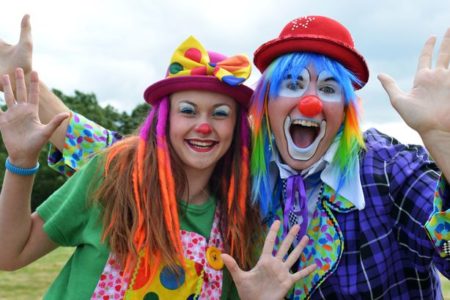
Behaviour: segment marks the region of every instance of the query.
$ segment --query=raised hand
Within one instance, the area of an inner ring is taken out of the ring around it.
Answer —
[[[419,59],[418,66],[413,85],[411,91],[405,92],[400,89],[392,78],[384,74],[380,74],[378,77],[389,96],[393,106],[408,125],[419,133],[422,137],[434,131],[447,132],[450,136],[450,72],[449,68],[450,54],[450,27],[446,33],[441,44],[436,63],[433,68],[432,61],[433,52],[437,38],[432,37],[427,40],[422,51]]]
[[[284,240],[275,256],[272,255],[274,245],[280,225],[280,221],[274,221],[266,238],[261,256],[255,267],[249,271],[245,271],[241,270],[234,259],[230,256],[226,254],[221,254],[224,262],[230,273],[237,288],[241,300],[251,299],[252,300],[260,300],[264,299],[271,300],[282,299],[293,285],[297,281],[307,276],[316,268],[315,264],[309,266],[295,273],[290,273],[290,269],[298,259],[307,243],[308,243],[308,237],[304,236],[299,243],[289,255],[285,258],[290,247],[299,230],[299,225],[293,226]]]
[[[69,113],[62,113],[55,116],[47,125],[43,125],[40,121],[38,115],[39,89],[39,81],[37,72],[31,72],[31,81],[29,94],[27,96],[27,89],[25,83],[23,70],[19,68],[15,71],[16,89],[16,98],[13,94],[9,75],[2,75],[2,83],[4,87],[4,95],[8,110],[4,111],[0,110],[0,129],[5,146],[12,164],[16,165],[23,168],[29,168],[35,166],[42,146],[47,143],[51,135],[63,120],[69,116]]]
[[[450,58],[450,27],[444,37],[441,44],[435,66],[433,67],[432,62],[433,52],[437,38],[432,37],[427,40],[420,56],[418,66],[413,85],[413,87],[409,93],[400,90],[392,78],[384,74],[379,75],[378,78],[389,95],[391,103],[403,119],[409,126],[417,131],[423,140],[425,146],[447,179],[450,178],[450,74],[449,66]]]
[[[18,43],[14,45],[9,44],[0,39],[0,74],[9,74],[11,79],[13,88],[15,87],[14,78],[15,78],[14,73],[17,68],[22,68],[26,75],[30,73],[32,69],[32,39],[31,30],[30,19],[29,15],[25,15],[22,19],[20,37]],[[3,85],[0,81],[0,89],[3,90]]]

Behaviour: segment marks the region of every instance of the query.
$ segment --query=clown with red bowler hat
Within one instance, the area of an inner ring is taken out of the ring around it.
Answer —
[[[369,81],[369,71],[363,55],[358,52],[350,32],[338,21],[322,16],[307,16],[292,20],[284,27],[279,36],[261,45],[254,53],[254,64],[263,73],[254,92],[250,109],[253,135],[252,151],[253,201],[258,202],[267,224],[280,219],[282,228],[275,242],[280,243],[293,225],[300,224],[297,243],[304,234],[309,235],[309,242],[292,272],[314,263],[318,266],[312,274],[296,284],[286,297],[294,299],[442,299],[438,272],[450,278],[450,203],[446,178],[450,178],[450,125],[448,121],[450,92],[450,29],[446,33],[437,55],[436,63],[432,65],[432,55],[436,40],[431,37],[426,43],[420,56],[413,89],[409,92],[400,91],[393,79],[386,75],[378,76],[394,107],[409,126],[419,133],[425,146],[405,145],[374,129],[362,132],[360,126],[361,101],[355,93]],[[93,152],[108,146],[119,138],[116,133],[108,131],[93,123],[86,121],[108,139],[85,148],[84,156],[71,167],[76,167]],[[46,105],[46,110],[40,110],[42,120],[46,119],[45,113],[53,110],[52,115],[61,110],[49,101],[45,101],[45,94],[41,105]],[[231,260],[224,260],[229,270],[238,270]],[[235,284],[240,285],[239,271],[232,271]],[[60,166],[62,171],[72,170],[63,160]]]
[[[254,93],[251,110],[253,126],[253,148],[252,165],[254,200],[259,202],[267,221],[280,220],[284,226],[278,236],[280,241],[294,224],[300,224],[301,228],[298,238],[306,234],[311,238],[297,264],[298,269],[313,262],[319,267],[312,274],[296,285],[289,295],[289,299],[442,299],[438,271],[450,278],[450,202],[446,177],[450,179],[450,123],[446,121],[450,110],[449,62],[450,58],[450,30],[445,34],[434,68],[431,64],[435,38],[429,39],[423,48],[412,91],[408,93],[401,91],[390,77],[382,74],[378,77],[389,96],[393,105],[407,124],[419,133],[426,147],[405,145],[374,129],[362,133],[359,125],[361,102],[354,92],[367,84],[369,72],[364,58],[356,49],[350,32],[339,22],[323,16],[306,16],[291,21],[283,29],[278,37],[263,44],[254,52],[254,63],[263,74]]]

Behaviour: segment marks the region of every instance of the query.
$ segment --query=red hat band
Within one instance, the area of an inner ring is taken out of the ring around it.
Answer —
[[[354,88],[361,88],[368,81],[369,73],[367,65],[362,55],[360,55],[354,47],[354,43],[350,32],[340,23],[332,19],[321,16],[306,16],[294,20],[288,23],[283,29],[278,37],[260,46],[254,53],[254,63],[258,69],[262,72],[278,57],[288,53],[297,52],[308,52],[321,54],[329,57],[339,62],[348,69],[354,73],[363,85]]]

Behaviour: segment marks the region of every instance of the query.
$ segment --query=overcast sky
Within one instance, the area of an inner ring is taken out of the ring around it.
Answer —
[[[354,0],[199,0],[156,1],[148,0],[79,0],[75,1],[17,0],[8,2],[3,0],[0,22],[0,38],[10,43],[17,43],[21,17],[26,13],[31,15],[34,44],[34,67],[48,86],[62,90],[66,94],[72,95],[74,90],[95,94],[101,104],[111,104],[120,111],[129,111],[143,101],[142,92],[149,84],[162,78],[174,49],[189,35],[195,35],[207,49],[217,50],[228,55],[247,53],[250,57],[259,45],[277,36],[286,23],[295,18],[306,15],[325,15],[336,19],[351,30],[357,50],[367,58],[371,75],[369,82],[359,94],[364,100],[364,127],[374,126],[407,142],[419,142],[417,136],[406,127],[391,107],[387,96],[376,78],[376,73],[385,72],[394,77],[402,88],[410,90],[418,56],[425,40],[431,35],[439,36],[438,44],[450,22],[450,0],[394,0],[360,1]],[[259,75],[255,67],[251,82],[255,82]]]

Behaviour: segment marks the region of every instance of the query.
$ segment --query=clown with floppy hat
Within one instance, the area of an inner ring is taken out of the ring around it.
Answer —
[[[381,75],[380,80],[388,93],[394,106],[409,125],[416,129],[444,175],[439,179],[440,171],[423,147],[402,144],[373,128],[362,134],[360,127],[360,101],[355,92],[366,84],[369,78],[369,71],[364,58],[356,49],[350,33],[340,22],[322,16],[308,16],[293,20],[285,26],[278,37],[263,44],[254,52],[254,62],[262,76],[254,93],[251,111],[253,126],[253,151],[252,155],[253,199],[259,203],[268,221],[280,220],[284,226],[279,235],[280,241],[294,224],[300,224],[301,228],[298,238],[307,233],[310,240],[298,263],[299,268],[314,262],[319,267],[291,291],[289,299],[381,299],[412,299],[416,298],[441,299],[438,271],[450,278],[450,251],[446,250],[450,242],[450,203],[447,179],[450,174],[450,123],[444,124],[435,121],[438,114],[447,119],[440,109],[450,110],[449,64],[450,54],[450,30],[446,33],[435,68],[431,68],[431,54],[435,43],[428,41],[422,53],[413,91],[409,95],[400,91],[389,77]]]

